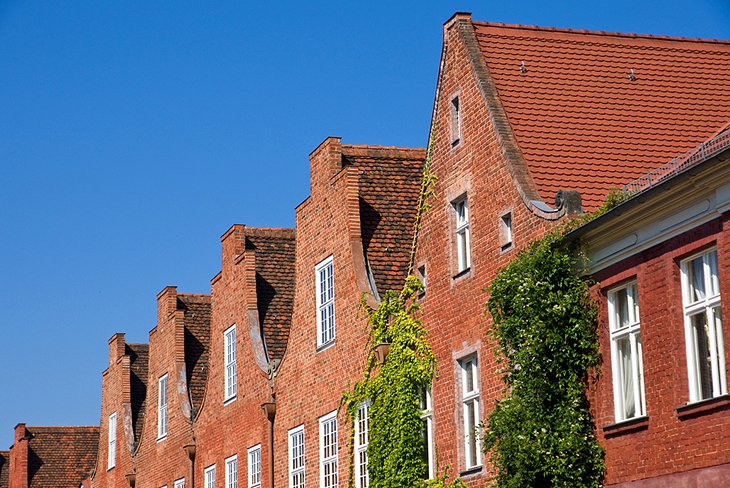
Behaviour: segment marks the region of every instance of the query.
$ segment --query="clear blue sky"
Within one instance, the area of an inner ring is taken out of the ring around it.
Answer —
[[[126,332],[128,341],[145,343],[156,318],[156,293],[166,285],[177,285],[182,292],[207,292],[220,263],[219,236],[233,223],[267,226],[293,226],[294,207],[308,195],[308,154],[327,135],[341,135],[346,143],[418,146],[425,145],[439,59],[442,23],[456,10],[473,11],[474,19],[549,26],[730,39],[730,2],[724,0],[615,1],[611,2],[486,1],[250,2],[135,1],[109,2],[78,0],[67,2],[0,0],[0,311],[0,450],[10,446],[13,425],[98,424],[100,415],[100,378],[107,361],[107,339],[117,331]]]

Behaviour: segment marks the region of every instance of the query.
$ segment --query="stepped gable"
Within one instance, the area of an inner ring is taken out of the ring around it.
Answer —
[[[208,371],[208,364],[210,337],[211,303],[211,295],[195,294],[177,294],[177,307],[184,311],[184,343],[186,368],[188,387],[193,408],[199,411],[203,400]]]
[[[0,488],[8,488],[9,484],[9,473],[10,459],[10,455],[9,451],[0,451]]]
[[[585,210],[592,210],[601,204],[609,190],[633,180],[707,139],[730,119],[730,41],[678,38],[477,22],[472,22],[479,47],[520,150],[541,197],[546,202],[551,203],[559,189],[577,190],[581,193]]]
[[[365,256],[374,280],[378,294],[383,295],[386,290],[399,291],[403,286],[406,275],[410,253],[422,172],[425,159],[425,149],[358,145],[342,145],[342,164],[353,166],[359,170],[359,196],[361,228]]]
[[[138,444],[141,438],[141,434],[144,423],[145,405],[147,388],[149,353],[149,348],[148,344],[125,344],[125,354],[130,357],[130,390],[132,417],[135,441]]]
[[[286,349],[291,322],[293,307],[295,279],[295,229],[266,229],[246,227],[246,249],[255,251],[256,293],[260,325],[269,361],[280,361]]]
[[[99,426],[45,427],[26,427],[26,434],[29,438],[28,451],[28,488],[42,488],[68,486],[80,486],[81,482],[88,477],[96,462],[99,434]]]

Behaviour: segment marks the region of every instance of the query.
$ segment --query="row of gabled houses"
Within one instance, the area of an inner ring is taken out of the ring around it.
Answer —
[[[598,437],[606,452],[606,486],[730,486],[730,397],[727,389],[728,335],[722,302],[730,289],[730,42],[506,25],[473,21],[469,14],[458,13],[446,22],[431,128],[433,152],[430,164],[439,181],[418,242],[414,267],[426,290],[418,299],[437,361],[437,376],[422,405],[428,478],[447,468],[470,486],[483,486],[493,474],[473,427],[483,422],[504,390],[484,309],[490,280],[519,250],[568,218],[598,209],[611,189],[623,189],[629,198],[609,212],[573,231],[568,237],[582,240],[598,306],[602,367],[590,380],[588,393]],[[310,196],[296,208],[295,229],[232,227],[221,236],[221,271],[211,281],[211,294],[186,294],[167,286],[158,295],[158,317],[147,344],[129,344],[120,332],[109,339],[109,366],[102,374],[100,425],[93,427],[34,427],[18,424],[10,451],[0,452],[0,487],[70,486],[168,488],[347,486],[351,462],[354,487],[367,488],[368,404],[363,404],[355,427],[337,412],[341,394],[363,375],[368,331],[357,306],[362,296],[375,305],[387,290],[400,290],[408,271],[415,214],[425,156],[425,149],[349,145],[329,136],[310,155]]]

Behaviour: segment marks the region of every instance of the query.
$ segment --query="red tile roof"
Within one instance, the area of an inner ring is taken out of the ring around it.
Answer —
[[[260,325],[269,361],[281,360],[285,352],[290,328],[293,308],[295,276],[295,231],[291,229],[261,229],[246,226],[246,248],[255,251],[255,268],[257,303]]]
[[[583,31],[473,22],[480,48],[525,161],[544,201],[552,204],[557,189],[573,189],[581,192],[585,209],[590,210],[600,205],[608,191],[642,175],[705,140],[730,120],[730,41],[722,41]],[[526,71],[519,70],[524,60]],[[629,78],[632,69],[635,80]]]
[[[194,412],[198,412],[201,407],[205,391],[208,369],[209,345],[210,341],[211,295],[185,294],[178,294],[177,308],[184,311],[184,343],[186,370],[189,392]]]
[[[359,185],[361,231],[365,255],[374,279],[377,291],[381,296],[388,290],[399,291],[403,286],[407,270],[422,172],[425,156],[425,149],[375,146],[342,145],[342,166],[351,165],[360,170]]]
[[[135,442],[138,444],[141,438],[141,434],[144,423],[145,404],[147,388],[149,355],[149,348],[148,344],[126,344],[125,353],[130,356],[130,387],[132,415]]]
[[[30,437],[28,456],[28,468],[29,488],[67,487],[77,487],[88,476],[96,461],[99,432],[98,426],[50,427],[29,427],[25,428]]]
[[[9,484],[9,472],[10,456],[9,451],[0,451],[0,488],[8,488]]]

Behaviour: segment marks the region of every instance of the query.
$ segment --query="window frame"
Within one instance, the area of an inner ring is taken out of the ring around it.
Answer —
[[[612,371],[615,422],[619,422],[641,417],[646,415],[646,396],[645,379],[643,363],[643,350],[641,338],[641,325],[638,286],[636,278],[632,280],[609,290],[607,294]],[[618,342],[628,339],[631,365],[632,392],[634,403],[634,414],[629,417],[624,404],[624,393],[622,353]],[[617,306],[619,293],[626,292],[627,310],[626,324],[622,325],[620,311]]]
[[[248,488],[261,488],[261,444],[257,444],[247,449],[247,458],[248,462],[247,467],[247,482]],[[252,456],[256,455],[255,463]],[[254,474],[256,478],[255,480]]]
[[[458,360],[461,390],[461,411],[463,419],[463,432],[464,464],[466,471],[482,467],[481,450],[481,440],[478,434],[478,426],[481,421],[480,381],[479,377],[478,356],[475,352]],[[471,369],[472,384],[468,385],[469,373]],[[473,420],[474,426],[469,425],[470,420]],[[471,463],[473,457],[475,462]],[[471,390],[467,389],[469,385]]]
[[[158,380],[158,399],[157,422],[158,432],[157,441],[160,441],[166,438],[168,433],[167,424],[167,414],[168,386],[169,380],[168,373],[164,373]]]
[[[216,463],[210,465],[204,469],[204,488],[215,488],[216,480]],[[212,477],[210,476],[212,473]]]
[[[224,331],[224,404],[227,404],[235,400],[237,396],[237,359],[236,351],[237,347],[236,340],[237,336],[236,329],[236,324],[234,324]]]
[[[463,113],[459,93],[457,93],[450,98],[449,109],[450,107],[450,117],[449,121],[450,131],[450,138],[451,146],[454,147],[460,144],[462,137],[462,121]]]
[[[184,477],[174,481],[173,487],[176,488],[185,488],[185,479]]]
[[[427,470],[426,472],[427,480],[433,479],[435,475],[435,467],[433,429],[433,402],[431,388],[427,387],[422,392],[420,403],[421,412],[420,416],[424,424],[425,443]]]
[[[117,415],[116,411],[109,415],[108,420],[107,432],[108,436],[107,449],[108,449],[107,456],[108,465],[107,470],[115,468],[116,464],[116,459],[117,419]]]
[[[320,460],[319,464],[320,478],[320,487],[325,488],[333,488],[338,486],[339,469],[338,450],[338,435],[337,412],[336,410],[319,417],[319,454]],[[328,465],[331,472],[326,472]],[[329,432],[326,430],[329,426]]]
[[[238,463],[237,454],[235,454],[225,459],[224,463],[225,469],[225,488],[238,488]]]
[[[293,428],[288,431],[288,475],[290,488],[304,488],[306,485],[306,454],[305,450],[306,444],[304,425],[302,424]],[[300,464],[295,467],[295,457],[294,448],[297,447],[300,451],[296,457]],[[301,445],[295,446],[295,437],[301,435]],[[294,479],[297,475],[301,475],[301,479],[295,486]]]
[[[467,194],[464,194],[451,202],[454,214],[454,225],[453,234],[455,238],[456,246],[456,261],[457,275],[467,272],[471,269],[471,254],[470,249],[471,245],[470,226],[470,217],[468,199]],[[459,211],[463,207],[463,214]]]
[[[315,266],[316,294],[317,347],[319,349],[323,349],[334,343],[336,338],[336,323],[334,271],[334,266],[333,255],[330,255]],[[323,270],[325,273],[325,278],[323,282],[321,274]],[[326,276],[328,268],[332,276]],[[327,327],[323,322],[329,319]],[[327,313],[326,319],[323,313],[326,309]],[[327,283],[331,278],[331,286]],[[328,288],[322,289],[323,285]],[[328,296],[323,297],[323,293]]]
[[[372,404],[371,400],[366,400],[359,405],[355,423],[355,431],[354,468],[355,484],[356,488],[369,488],[369,483],[368,457],[367,450],[369,443],[369,424],[370,420],[369,409]],[[365,417],[361,417],[364,411]],[[364,454],[364,464],[362,461]],[[364,474],[362,471],[365,466]]]
[[[724,339],[722,323],[722,308],[720,287],[718,254],[716,246],[691,255],[680,261],[682,298],[689,393],[690,397],[689,403],[694,403],[727,394],[727,378],[725,362]],[[709,351],[711,383],[709,395],[705,396],[702,391],[701,368],[699,362],[699,347],[692,319],[697,316],[704,315]],[[702,281],[705,297],[695,300],[691,296],[693,289],[690,278],[691,269],[690,264],[699,259],[703,260],[701,262],[703,274]],[[714,262],[710,258],[714,255]],[[719,310],[719,316],[715,311]]]

